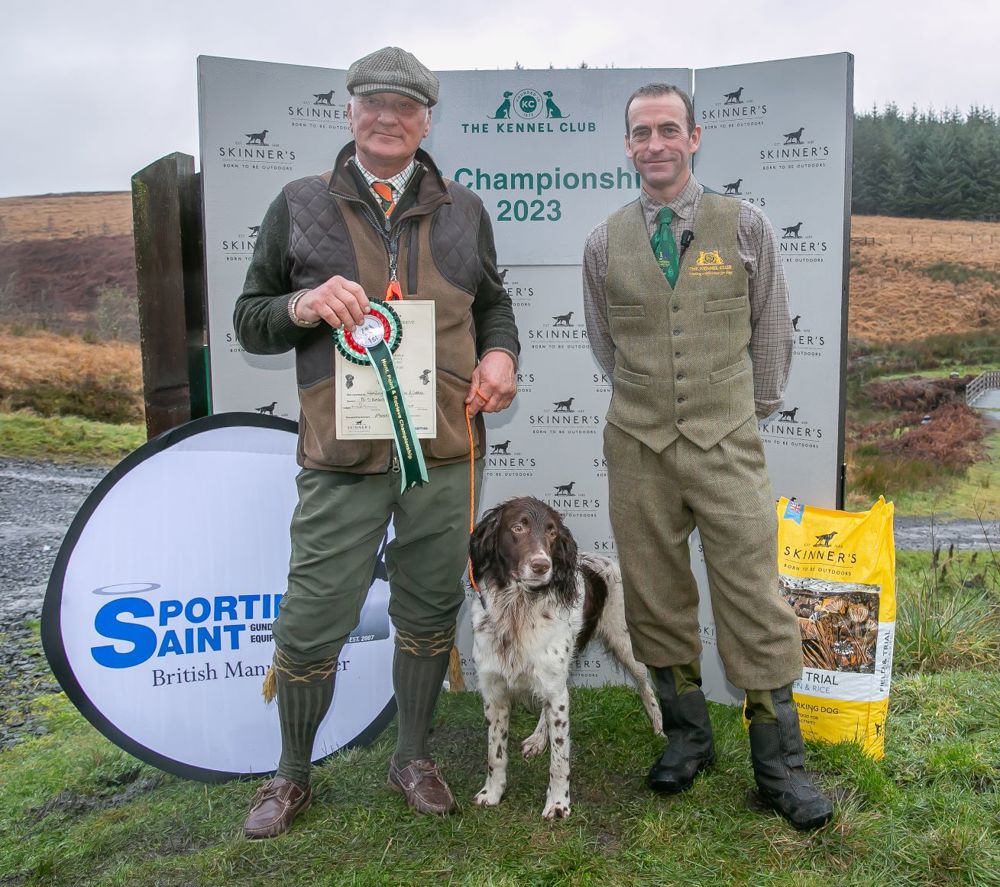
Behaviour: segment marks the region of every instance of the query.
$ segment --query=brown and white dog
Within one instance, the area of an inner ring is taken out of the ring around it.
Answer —
[[[474,800],[477,805],[496,806],[504,795],[507,779],[507,746],[511,700],[527,696],[541,703],[542,711],[536,729],[521,745],[525,759],[541,753],[551,737],[549,784],[542,816],[549,820],[570,816],[569,757],[570,749],[568,676],[574,655],[595,636],[636,680],[642,701],[657,734],[662,734],[662,715],[646,669],[633,657],[626,627],[620,569],[615,562],[592,554],[578,553],[576,542],[557,511],[533,497],[512,499],[486,512],[472,534],[470,548],[473,573],[482,601],[472,606],[473,651],[488,727],[488,778]]]

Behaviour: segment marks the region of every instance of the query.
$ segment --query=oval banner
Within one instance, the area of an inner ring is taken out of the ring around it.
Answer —
[[[289,524],[296,501],[296,424],[286,419],[248,413],[223,413],[190,422],[149,441],[116,466],[91,493],[72,523],[59,552],[46,592],[42,617],[42,641],[53,672],[70,699],[103,735],[140,759],[179,776],[211,782],[274,771],[280,754],[280,734],[275,703],[265,705],[260,690],[273,653],[271,627],[285,590],[290,549]],[[381,551],[359,624],[341,653],[333,704],[318,733],[313,756],[315,762],[342,748],[370,743],[396,714],[390,674],[394,640],[388,614],[388,585]],[[391,537],[391,524],[381,550]]]

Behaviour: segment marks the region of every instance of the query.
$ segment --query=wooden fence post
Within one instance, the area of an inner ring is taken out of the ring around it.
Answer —
[[[200,178],[194,171],[194,157],[173,152],[132,175],[133,219],[147,436],[151,438],[190,419],[209,414],[206,366],[203,248],[202,239]]]

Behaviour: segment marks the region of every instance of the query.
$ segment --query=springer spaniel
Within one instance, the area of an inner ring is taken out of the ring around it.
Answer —
[[[470,542],[472,569],[482,603],[473,605],[473,653],[488,726],[488,779],[474,800],[477,805],[496,806],[504,795],[507,779],[507,740],[512,696],[529,696],[543,704],[536,729],[520,746],[525,759],[543,752],[551,736],[549,782],[543,817],[550,820],[570,816],[569,765],[569,697],[567,680],[574,655],[596,636],[636,680],[642,701],[656,733],[662,736],[662,715],[646,669],[633,656],[626,627],[620,569],[615,562],[593,554],[578,553],[576,542],[556,511],[534,497],[514,498],[488,511],[476,527]]]

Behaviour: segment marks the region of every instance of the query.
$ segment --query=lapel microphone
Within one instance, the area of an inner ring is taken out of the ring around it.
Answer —
[[[680,248],[680,256],[682,257],[694,238],[694,234],[692,230],[686,229],[681,233]]]

